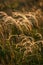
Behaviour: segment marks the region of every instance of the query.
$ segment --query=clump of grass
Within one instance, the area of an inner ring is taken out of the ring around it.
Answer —
[[[40,27],[39,29],[36,24],[35,27],[36,26],[35,28],[34,25],[33,25],[35,21],[33,23],[32,25],[32,23],[33,20],[31,20],[31,17],[29,21],[28,18],[27,19],[26,15],[23,14],[23,16],[21,13],[19,14],[20,13],[16,14],[15,12],[14,16],[16,16],[16,18],[9,16],[5,13],[3,11],[2,13],[0,12],[1,13],[0,16],[1,14],[0,19],[0,65],[2,64],[3,65],[25,65],[23,64],[28,65],[43,65],[43,37],[40,31]],[[17,19],[20,17],[22,17],[22,20]],[[32,15],[34,16],[33,13]],[[34,17],[32,18],[34,19]]]

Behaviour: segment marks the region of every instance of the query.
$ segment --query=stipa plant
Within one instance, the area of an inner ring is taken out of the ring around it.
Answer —
[[[24,65],[25,64],[25,65],[43,65],[43,37],[42,34],[40,33],[40,29],[38,27],[40,26],[38,25],[38,22],[37,22],[38,20],[36,21],[36,18],[34,18],[35,15],[32,14],[31,12],[31,15],[30,14],[28,14],[29,15],[29,18],[26,17],[27,16],[27,14],[26,15],[25,14],[22,14],[20,13],[20,14],[19,13],[18,14],[17,13],[14,13],[14,16],[13,17],[7,15],[6,13],[3,12],[0,12],[0,65]],[[35,25],[35,22],[37,25]],[[37,25],[39,26],[37,27]],[[34,26],[36,26],[35,28]],[[22,18],[22,21],[21,18]],[[33,19],[34,19],[34,22]],[[16,14],[16,15],[15,15]],[[15,16],[15,17],[14,16]],[[19,19],[18,19],[19,18]],[[30,19],[30,20],[29,20]],[[40,41],[39,41],[40,40]]]

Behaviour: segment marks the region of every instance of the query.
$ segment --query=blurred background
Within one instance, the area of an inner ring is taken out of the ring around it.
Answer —
[[[34,11],[39,8],[39,9],[43,10],[43,0],[0,0],[0,10],[7,11],[5,10],[10,10],[14,11],[16,10],[19,11],[17,10],[26,11]]]

